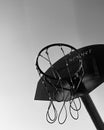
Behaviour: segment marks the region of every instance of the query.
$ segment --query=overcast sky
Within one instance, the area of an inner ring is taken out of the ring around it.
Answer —
[[[65,124],[60,126],[57,121],[55,124],[51,125],[46,122],[45,117],[46,111],[48,106],[48,102],[42,102],[34,101],[34,97],[37,83],[39,79],[39,77],[36,71],[35,64],[36,57],[39,51],[45,46],[52,43],[61,42],[66,43],[72,45],[77,48],[89,45],[101,43],[104,44],[104,0],[0,0],[0,105],[0,129],[3,130],[51,130],[55,129],[60,130],[76,130],[81,129],[88,130],[96,130],[86,110],[83,105],[80,111],[80,117],[76,122],[69,116]],[[91,93],[91,95],[103,119],[104,119],[104,105],[103,101],[104,95],[104,87],[103,83],[101,86]]]

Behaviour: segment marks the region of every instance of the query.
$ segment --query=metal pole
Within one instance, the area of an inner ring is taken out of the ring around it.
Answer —
[[[84,104],[84,105],[86,108],[93,122],[94,123],[97,130],[104,130],[104,124],[95,106],[89,94],[85,95],[81,97],[82,101]]]

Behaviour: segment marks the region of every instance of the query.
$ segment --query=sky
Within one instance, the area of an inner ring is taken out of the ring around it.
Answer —
[[[73,46],[77,48],[83,47],[89,45],[97,44],[101,43],[104,44],[104,1],[102,0],[8,0],[0,0],[0,105],[0,129],[5,130],[32,130],[36,129],[41,130],[51,130],[55,129],[60,130],[66,130],[70,129],[75,130],[79,129],[90,130],[95,130],[95,127],[90,118],[83,104],[79,114],[80,114],[80,118],[76,121],[75,121],[69,116],[65,124],[61,125],[57,122],[51,125],[47,123],[45,119],[45,115],[48,107],[48,102],[34,101],[35,92],[39,78],[35,65],[35,61],[38,53],[44,46],[54,43],[59,42],[65,43]],[[104,120],[104,105],[103,101],[104,91],[103,83],[95,90],[90,94],[103,120]]]

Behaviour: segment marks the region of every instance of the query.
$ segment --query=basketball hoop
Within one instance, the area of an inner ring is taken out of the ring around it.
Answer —
[[[66,102],[69,102],[69,111],[72,118],[76,120],[79,116],[78,112],[81,108],[81,103],[80,98],[76,96],[77,91],[82,80],[84,73],[82,57],[81,56],[77,49],[69,45],[61,43],[55,43],[57,44],[52,44],[45,47],[40,51],[37,57],[36,62],[36,67],[40,77],[42,79],[42,83],[46,91],[49,98],[49,104],[48,109],[46,114],[46,118],[49,123],[54,123],[57,119],[58,117],[58,121],[61,125],[62,124],[66,121],[67,117],[67,113]],[[54,101],[61,102],[63,102],[62,106],[59,112],[59,114],[55,106]],[[63,110],[65,110],[65,117],[63,121],[60,121],[60,116]],[[51,114],[50,109],[53,108],[54,116],[55,117],[51,117]],[[73,116],[72,111],[72,110],[76,112],[76,117]],[[77,106],[76,101],[77,99],[79,103],[79,107]],[[55,55],[52,54],[54,53]]]

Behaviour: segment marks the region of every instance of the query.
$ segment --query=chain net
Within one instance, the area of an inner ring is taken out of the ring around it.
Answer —
[[[42,49],[38,55],[36,62],[37,72],[38,70],[39,75],[42,80],[42,83],[46,91],[49,98],[49,105],[47,109],[46,116],[46,120],[51,124],[58,120],[59,124],[64,124],[68,116],[68,109],[72,118],[76,120],[79,118],[79,111],[81,108],[81,102],[80,97],[76,97],[76,94],[82,80],[84,74],[83,65],[82,59],[78,51],[78,50],[73,47],[66,44],[58,43],[57,44],[53,44],[46,47]],[[61,101],[61,105],[62,105],[59,111],[57,109],[55,105],[55,103],[56,101],[60,103]],[[56,62],[59,61],[60,64],[57,65],[61,65],[59,66],[57,66]],[[63,121],[61,118],[62,116],[63,111],[64,113]],[[48,64],[44,66],[44,62]],[[49,70],[47,71],[46,67],[47,68],[48,66]],[[41,63],[42,62],[40,66],[39,59]],[[66,106],[67,102],[69,104]],[[60,67],[62,66],[63,68]]]

